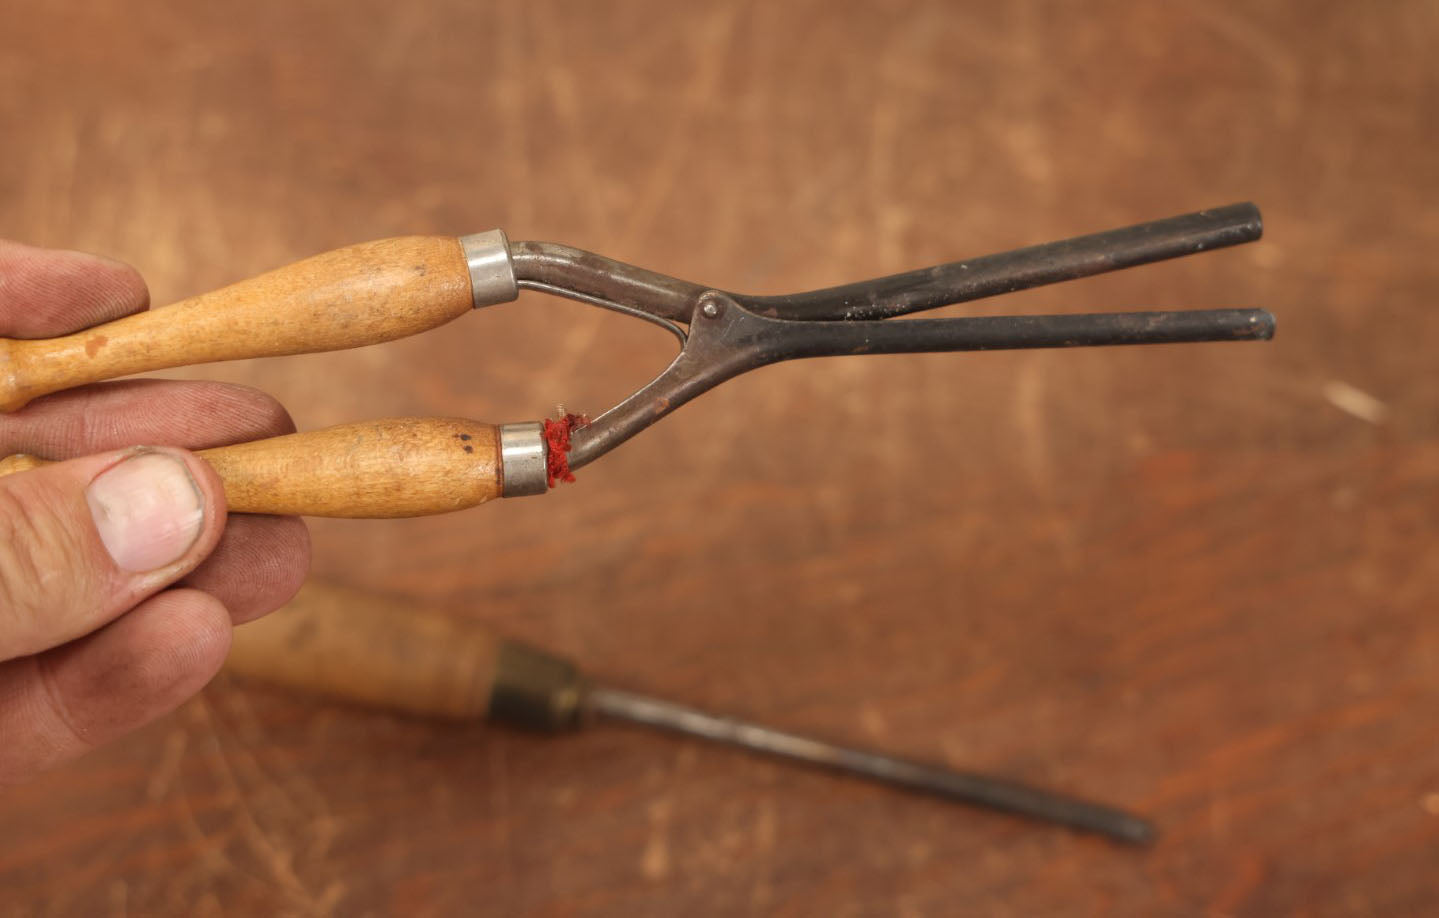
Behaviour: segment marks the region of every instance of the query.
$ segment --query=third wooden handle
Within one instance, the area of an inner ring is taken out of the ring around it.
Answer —
[[[402,602],[311,581],[283,610],[236,629],[227,667],[228,671],[306,692],[316,692],[357,703],[431,717],[478,718],[487,714],[503,642],[474,620],[445,615],[415,603]]]

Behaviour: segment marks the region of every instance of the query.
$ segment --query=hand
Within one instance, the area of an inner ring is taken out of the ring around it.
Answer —
[[[117,737],[174,708],[209,681],[228,652],[231,626],[276,608],[296,592],[308,566],[307,530],[297,518],[227,516],[221,483],[211,468],[186,451],[291,432],[294,426],[280,404],[254,389],[212,383],[139,380],[104,384],[56,393],[0,418],[0,456],[21,452],[68,461],[0,478],[0,786],[12,784]],[[0,337],[42,337],[66,334],[147,308],[148,292],[134,269],[103,258],[0,242]],[[0,340],[0,372],[4,372],[4,342]]]

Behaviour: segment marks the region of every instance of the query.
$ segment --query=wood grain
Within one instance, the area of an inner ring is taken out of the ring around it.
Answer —
[[[476,506],[500,496],[501,479],[497,427],[459,418],[408,418],[354,423],[203,451],[198,454],[215,468],[225,485],[227,503],[233,512],[354,518],[395,518],[445,513]]]
[[[466,313],[472,306],[469,276],[461,246],[455,237],[419,236],[364,242],[315,256],[208,293],[59,338],[28,341],[0,338],[0,410],[14,411],[40,395],[84,384],[138,373],[211,362],[352,348],[391,340],[434,328]]]
[[[487,715],[500,641],[486,630],[417,605],[312,581],[282,611],[237,629],[226,667],[229,672],[301,692],[328,695],[345,702],[433,718],[478,719]]]
[[[7,456],[0,460],[0,476],[4,476],[34,469],[47,465],[47,461],[31,455],[22,453]]]
[[[499,497],[503,486],[497,427],[460,418],[399,418],[360,422],[199,451],[198,455],[213,467],[223,483],[230,512],[346,518],[382,519],[442,514],[470,508]],[[0,477],[46,465],[47,461],[21,453],[0,460]]]
[[[113,254],[140,267],[159,303],[362,239],[505,227],[515,239],[552,239],[727,289],[763,294],[808,289],[1247,199],[1264,209],[1261,243],[966,305],[961,314],[1257,306],[1279,318],[1273,343],[1077,352],[835,358],[770,367],[720,386],[540,499],[415,520],[313,520],[316,576],[446,609],[574,659],[599,679],[770,723],[1056,787],[1139,809],[1161,826],[1159,844],[1144,853],[637,730],[599,728],[559,739],[380,715],[224,680],[152,728],[0,798],[0,911],[31,915],[1159,915],[1168,917],[1429,915],[1439,910],[1439,396],[1439,129],[1432,1],[1369,3],[894,0],[886,3],[465,2],[203,5],[0,3],[0,236]],[[673,358],[667,336],[626,319],[528,292],[516,303],[383,347],[183,372],[272,391],[306,430],[363,418],[424,415],[508,419],[602,412]]]

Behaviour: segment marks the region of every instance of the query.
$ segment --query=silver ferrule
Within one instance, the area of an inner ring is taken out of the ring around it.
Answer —
[[[470,275],[473,304],[475,308],[513,301],[518,297],[518,287],[507,237],[502,230],[495,230],[459,237]]]
[[[511,497],[544,494],[548,489],[547,462],[547,447],[542,424],[535,422],[504,424],[500,428],[500,448],[502,479],[502,497]]]

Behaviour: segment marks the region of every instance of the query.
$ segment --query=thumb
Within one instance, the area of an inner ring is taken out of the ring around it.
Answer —
[[[193,569],[215,546],[225,521],[224,491],[212,468],[185,450],[155,447],[117,451],[63,462],[0,478],[0,660],[29,655],[62,644],[99,628]]]

